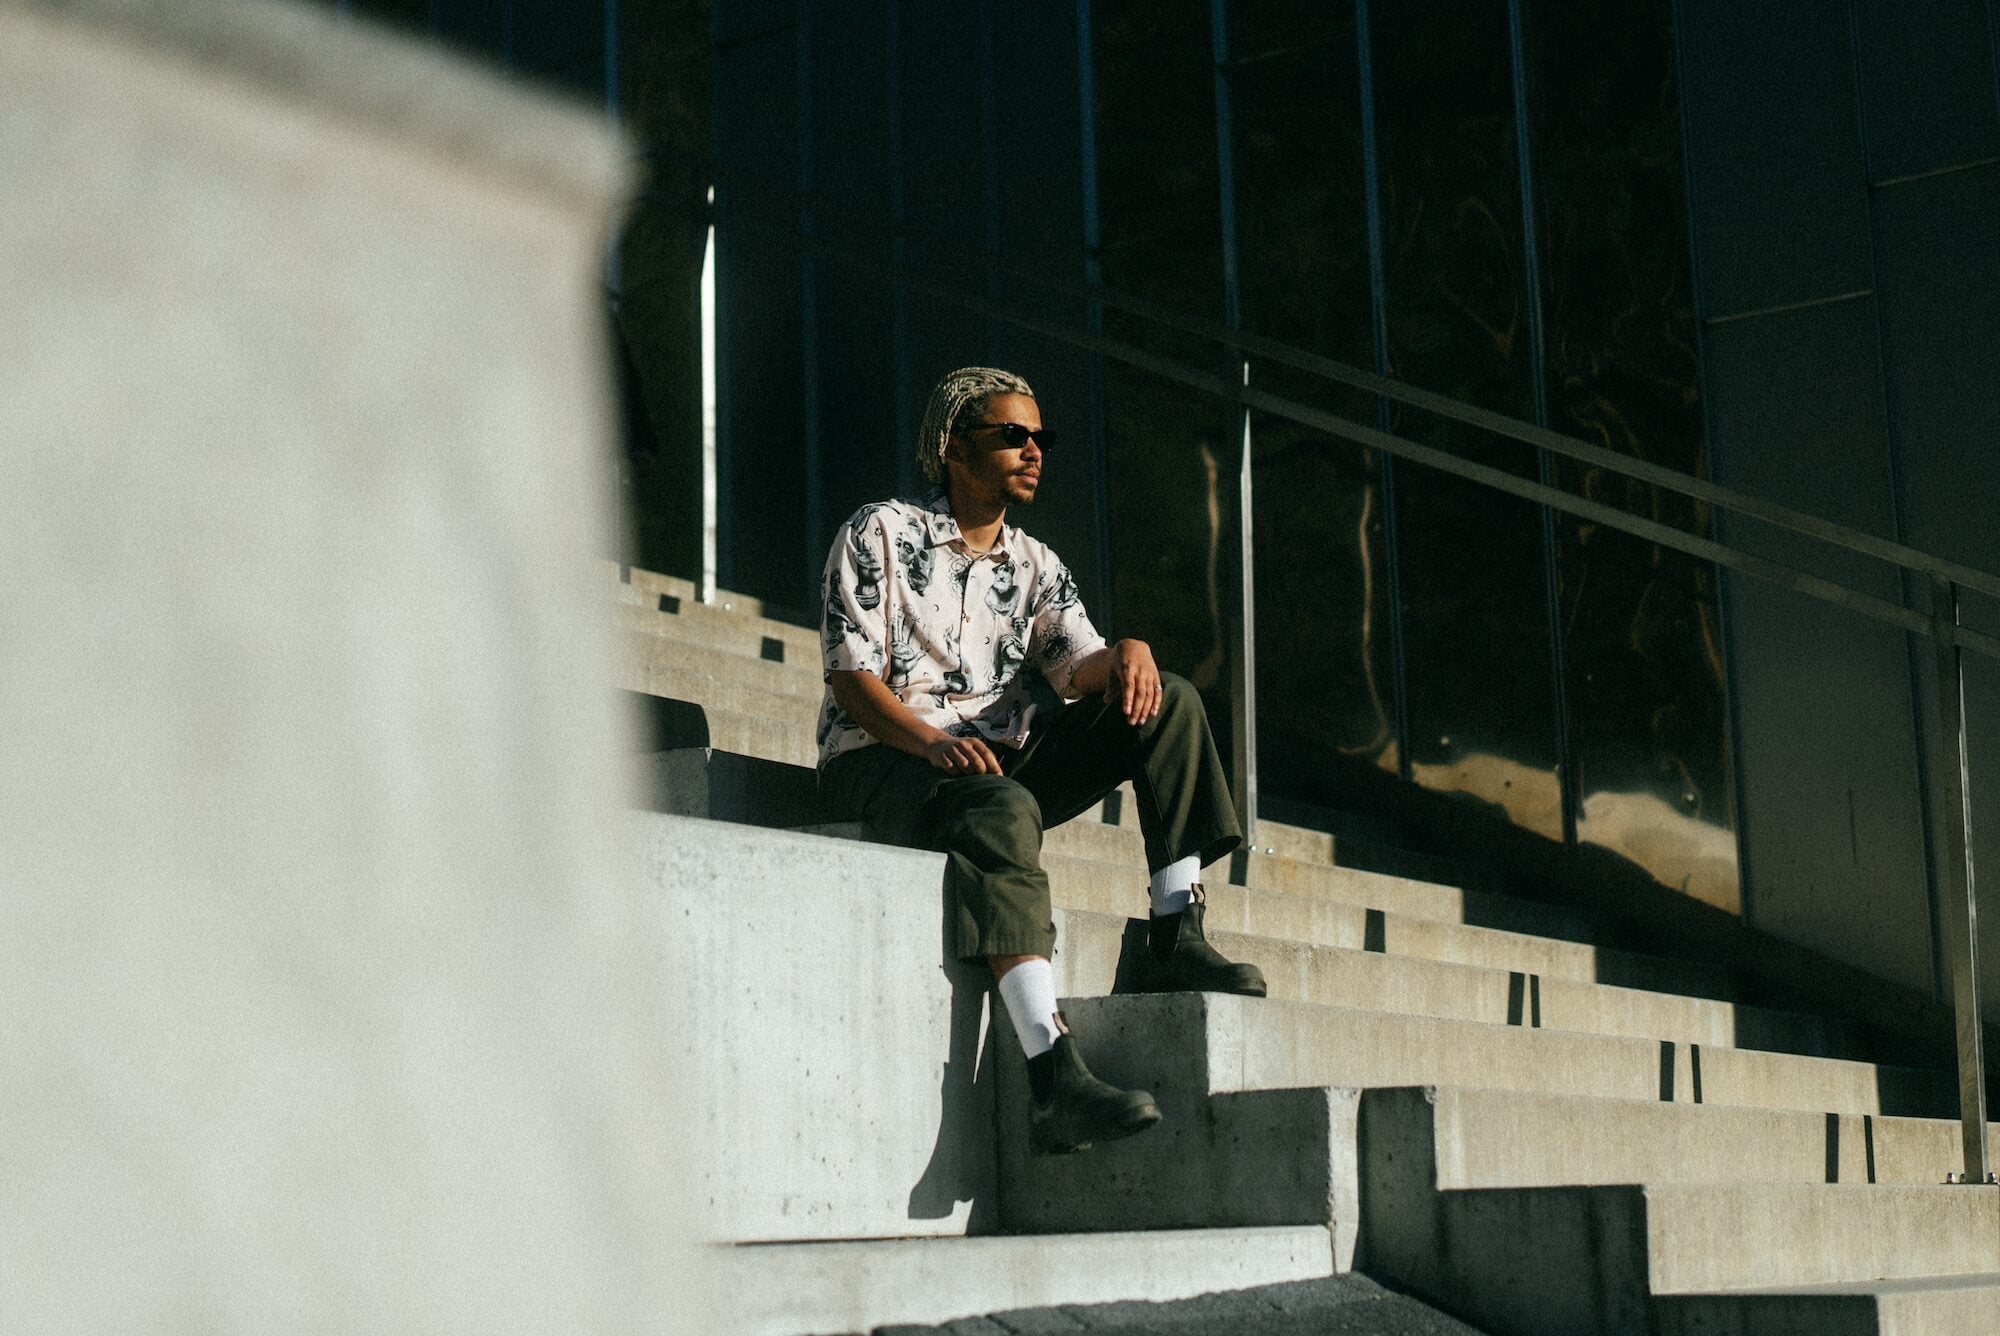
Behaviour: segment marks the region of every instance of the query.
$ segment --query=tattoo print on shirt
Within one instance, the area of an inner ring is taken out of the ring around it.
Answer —
[[[1009,629],[1000,636],[995,650],[994,681],[996,686],[1006,684],[1027,658],[1027,644],[1030,623],[1028,617],[1024,614],[1014,618]]]
[[[880,606],[882,598],[881,586],[883,571],[880,559],[864,540],[863,530],[857,528],[853,534],[852,544],[857,573],[854,595],[856,604],[864,610],[871,611]]]
[[[919,651],[914,641],[909,624],[899,612],[894,618],[889,649],[889,672],[885,682],[892,690],[899,689],[907,685],[919,657]]]
[[[860,627],[846,614],[841,602],[838,576],[830,571],[825,579],[824,613],[824,644],[829,649],[837,647],[843,640],[860,634]]]
[[[914,521],[910,528],[894,540],[898,559],[912,592],[920,596],[927,592],[933,574],[935,551],[928,546],[926,531]]]
[[[1020,591],[1015,581],[1015,565],[1010,559],[996,564],[993,576],[993,583],[986,594],[985,599],[989,609],[1002,616],[1013,616],[1020,600]]]

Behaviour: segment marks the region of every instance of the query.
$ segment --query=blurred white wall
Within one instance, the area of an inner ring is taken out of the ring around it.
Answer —
[[[0,0],[0,1327],[9,1332],[625,1332],[705,1329],[676,1157],[690,1153],[665,1052],[655,918],[614,827],[627,782],[594,558],[611,551],[612,432],[601,346],[601,243],[626,186],[622,151],[600,121],[320,12],[273,4]]]

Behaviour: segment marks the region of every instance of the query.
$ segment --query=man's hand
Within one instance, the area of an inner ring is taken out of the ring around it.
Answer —
[[[983,774],[1000,775],[1004,773],[1001,764],[985,741],[976,737],[961,738],[947,736],[926,746],[923,754],[932,766],[955,775]]]
[[[1121,707],[1129,725],[1137,726],[1151,720],[1161,709],[1163,692],[1157,667],[1149,647],[1145,642],[1126,638],[1111,646],[1104,700]]]

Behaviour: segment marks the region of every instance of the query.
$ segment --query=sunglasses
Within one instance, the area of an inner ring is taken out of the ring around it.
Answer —
[[[1006,448],[1019,449],[1032,439],[1041,450],[1048,450],[1054,445],[1056,433],[1050,428],[1030,429],[1018,423],[978,423],[963,429],[966,435],[984,431],[998,432]]]

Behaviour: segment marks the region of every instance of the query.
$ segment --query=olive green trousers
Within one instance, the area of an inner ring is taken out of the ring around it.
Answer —
[[[1243,842],[1227,782],[1199,695],[1182,677],[1162,673],[1163,699],[1159,714],[1137,727],[1128,724],[1119,708],[1094,697],[1038,712],[1027,744],[1018,750],[995,745],[1004,775],[949,775],[916,756],[877,744],[841,754],[823,766],[819,779],[822,803],[834,819],[862,821],[872,839],[946,852],[950,938],[960,959],[1002,955],[1051,955],[1055,939],[1048,879],[1040,860],[1043,831],[1078,816],[1125,780],[1133,780],[1149,871],[1193,855],[1206,866]],[[1134,870],[1135,908],[1145,889]]]

